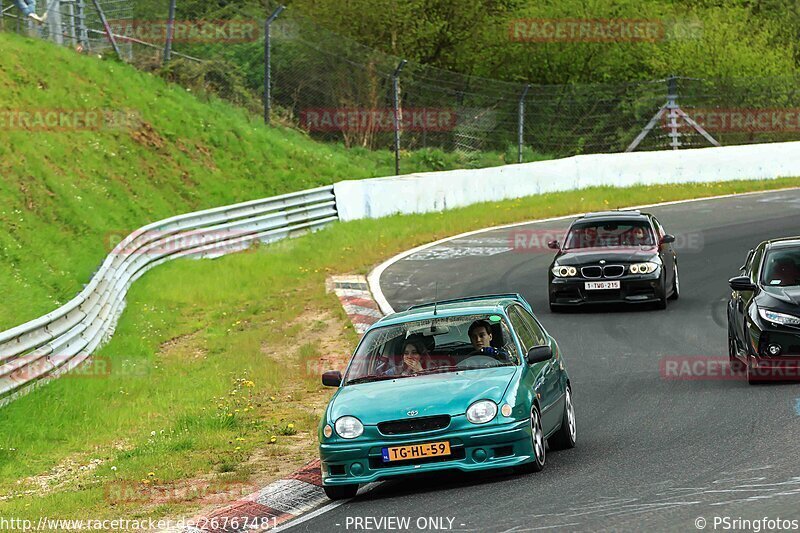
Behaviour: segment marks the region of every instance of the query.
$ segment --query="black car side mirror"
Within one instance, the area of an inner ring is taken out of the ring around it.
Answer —
[[[755,291],[758,289],[757,285],[752,282],[749,276],[737,276],[729,280],[729,284],[731,288],[736,291]]]
[[[340,387],[342,380],[342,376],[341,372],[337,371],[328,371],[323,373],[322,378],[322,385],[330,387]]]
[[[553,356],[553,351],[550,345],[544,345],[542,346],[536,346],[531,348],[528,352],[526,357],[528,364],[532,365],[538,363],[550,360]]]
[[[550,249],[559,250],[560,248],[559,242],[556,240],[552,240],[547,243],[547,245]]]
[[[663,244],[667,244],[674,243],[676,239],[677,238],[673,235],[669,234],[666,234],[661,238],[660,243]]]

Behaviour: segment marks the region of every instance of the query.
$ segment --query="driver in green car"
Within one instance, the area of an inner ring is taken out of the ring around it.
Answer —
[[[496,348],[491,345],[493,339],[492,328],[490,324],[487,320],[476,320],[469,326],[468,333],[474,352],[470,355],[484,355],[492,357],[496,359],[504,361],[509,359],[509,355],[505,350]]]

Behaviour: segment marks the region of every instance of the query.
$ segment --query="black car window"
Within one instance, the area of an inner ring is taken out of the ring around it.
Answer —
[[[764,247],[761,246],[756,249],[751,258],[750,262],[747,267],[745,274],[751,278],[754,282],[758,282],[758,272],[764,252]]]
[[[654,217],[652,217],[652,220],[654,224],[659,239],[665,235],[665,232],[662,226],[658,220]]]
[[[778,286],[783,287],[800,285],[800,249],[775,249],[771,250],[766,254],[762,270],[762,284],[766,286]]]

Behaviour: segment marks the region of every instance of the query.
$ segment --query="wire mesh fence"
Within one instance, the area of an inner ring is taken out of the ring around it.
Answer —
[[[40,28],[14,14],[9,0],[2,0],[6,29],[34,33],[86,51],[108,51],[110,35],[100,18],[103,12],[124,60],[157,73],[203,96],[225,99],[258,115],[305,130],[316,139],[343,143],[350,147],[402,149],[435,148],[450,151],[503,151],[525,159],[532,153],[559,156],[586,153],[671,149],[777,141],[800,140],[800,92],[797,77],[706,79],[678,77],[622,83],[555,85],[516,83],[470,76],[409,62],[398,72],[402,60],[338,35],[292,9],[277,12],[278,4],[269,3],[263,11],[229,4],[213,9],[205,4],[199,17],[197,4],[188,0],[50,0],[48,22]]]

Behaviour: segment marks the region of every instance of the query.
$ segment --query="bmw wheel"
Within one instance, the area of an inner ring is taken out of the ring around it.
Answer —
[[[674,264],[674,273],[673,292],[669,299],[674,300],[678,300],[680,295],[680,283],[679,278],[678,265],[676,261]]]
[[[571,388],[568,386],[565,393],[565,408],[561,427],[548,441],[552,449],[567,449],[574,448],[576,444],[576,423],[574,407],[572,401]]]

